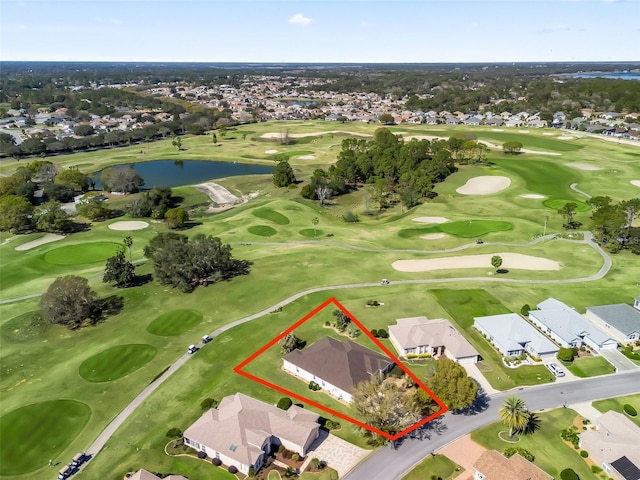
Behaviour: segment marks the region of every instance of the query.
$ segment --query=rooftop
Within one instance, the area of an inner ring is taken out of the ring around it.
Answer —
[[[484,480],[552,480],[552,477],[535,465],[517,454],[507,458],[495,450],[487,450],[478,459],[473,467],[484,475]]]
[[[640,332],[640,311],[627,304],[614,304],[612,305],[608,305],[588,307],[587,310],[593,313],[621,332],[626,335],[636,332]]]
[[[445,319],[438,319],[430,320],[423,316],[417,317],[404,318],[396,320],[397,324],[389,326],[389,330],[404,349],[427,345],[433,347],[444,345],[449,352],[457,358],[478,355],[478,353],[475,349],[449,321]]]

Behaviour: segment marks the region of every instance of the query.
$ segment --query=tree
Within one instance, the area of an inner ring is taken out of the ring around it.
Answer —
[[[28,200],[22,196],[12,195],[8,195],[0,198],[0,231],[4,231],[11,230],[17,233],[29,230],[32,226],[32,222],[31,215],[33,214],[34,208]]]
[[[109,207],[106,204],[100,197],[94,196],[87,200],[82,200],[76,207],[76,212],[82,216],[95,221],[105,220],[109,217],[110,213]]]
[[[38,230],[55,233],[69,232],[74,228],[73,223],[68,213],[62,209],[60,203],[56,201],[48,201],[38,208],[34,216]]]
[[[140,186],[144,185],[144,181],[133,167],[130,166],[114,168],[112,167],[104,169],[101,174],[101,179],[104,190],[126,193],[136,192]]]
[[[289,333],[282,338],[278,343],[280,346],[281,352],[283,355],[287,354],[296,349],[301,345],[301,341],[294,333]]]
[[[46,183],[43,188],[43,193],[45,197],[49,200],[53,200],[65,203],[70,201],[74,199],[75,193],[75,189],[67,185],[61,185],[53,183]]]
[[[419,195],[417,193],[412,187],[406,187],[401,190],[400,195],[400,199],[403,205],[408,209],[418,205],[420,203],[419,199]]]
[[[93,314],[97,303],[97,294],[89,287],[87,278],[70,275],[57,278],[49,287],[42,297],[40,303],[44,318],[52,323],[66,326],[71,329],[75,329],[81,326],[83,322]]]
[[[377,374],[369,381],[364,381],[357,384],[352,393],[352,405],[367,424],[388,433],[398,433],[418,421],[422,418],[422,413],[411,389],[407,389],[405,385],[398,385],[396,378],[385,378],[382,374]]]
[[[17,191],[19,186],[23,181],[20,177],[15,175],[10,175],[12,176],[0,177],[0,198],[9,195],[17,195]]]
[[[88,136],[93,135],[95,134],[95,130],[91,125],[87,124],[82,124],[75,127],[74,132],[75,135],[84,137]]]
[[[199,285],[206,285],[220,281],[227,280],[239,275],[245,275],[249,273],[252,262],[232,258],[230,245],[223,245],[219,238],[202,234],[197,234],[190,239],[184,235],[169,232],[156,235],[144,249],[145,256],[153,262],[156,279],[162,284],[167,284],[186,292],[192,291]]]
[[[378,119],[382,125],[391,125],[395,124],[395,120],[393,116],[389,113],[382,113],[383,114],[380,114]]]
[[[344,332],[348,326],[351,322],[351,318],[340,309],[336,309],[332,311],[332,315],[335,319],[334,324],[336,329],[341,332]]]
[[[499,417],[509,429],[509,436],[513,436],[514,432],[522,431],[527,426],[530,417],[530,413],[526,404],[522,399],[516,396],[509,396],[499,410]]]
[[[212,140],[214,144],[217,144],[218,143],[218,139],[216,133],[214,132],[212,132]]]
[[[620,207],[626,216],[626,225],[627,235],[629,235],[630,230],[632,226],[634,219],[637,218],[640,213],[640,198],[633,199],[620,202]]]
[[[177,207],[166,211],[164,218],[169,229],[175,229],[184,227],[185,223],[189,220],[189,216],[188,211],[181,207]]]
[[[450,410],[460,410],[468,407],[472,405],[477,395],[478,389],[478,385],[474,379],[468,376],[466,371],[462,365],[446,357],[441,357],[437,360],[435,370],[432,376],[426,379],[426,383],[432,392],[445,403]],[[424,393],[421,390],[420,397],[423,401],[427,400]]]
[[[54,180],[56,184],[62,185],[66,185],[73,188],[78,191],[87,191],[89,187],[89,183],[86,175],[76,169],[67,169],[69,170],[64,170],[57,174]]]
[[[273,182],[276,187],[285,187],[295,183],[296,179],[292,168],[286,159],[278,162],[275,168],[273,175]]]
[[[520,142],[512,141],[509,142],[505,142],[502,146],[503,150],[505,154],[515,154],[520,153],[524,145]]]
[[[501,257],[497,255],[491,257],[491,265],[495,268],[496,272],[502,265],[503,261]]]
[[[314,217],[312,220],[313,227],[314,231],[314,240],[316,237],[316,230],[318,223],[319,225],[319,221],[318,217]]]
[[[135,268],[131,262],[127,261],[124,252],[121,250],[115,255],[107,259],[104,274],[102,279],[104,283],[113,283],[116,288],[132,287],[135,283]]]
[[[133,240],[131,236],[125,236],[123,240],[124,245],[128,248],[129,254],[129,260],[131,263],[131,249],[133,242]]]
[[[577,204],[574,202],[567,202],[562,208],[558,210],[558,213],[564,218],[566,222],[564,226],[565,228],[569,228],[574,225],[574,215],[577,210]]]

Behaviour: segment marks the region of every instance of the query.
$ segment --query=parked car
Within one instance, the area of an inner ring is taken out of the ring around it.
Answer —
[[[212,339],[209,335],[205,335],[202,337],[202,341],[204,345],[205,344],[209,343]]]
[[[192,354],[196,352],[198,349],[198,347],[197,346],[192,344],[193,345],[189,345],[187,354]]]
[[[565,372],[564,371],[558,364],[551,362],[550,362],[546,364],[547,368],[557,377],[561,377],[565,376]]]
[[[380,283],[382,285],[388,285],[390,282],[386,279],[382,279]]]

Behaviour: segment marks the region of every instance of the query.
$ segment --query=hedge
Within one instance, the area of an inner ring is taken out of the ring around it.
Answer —
[[[579,480],[579,476],[575,473],[575,471],[569,468],[568,468],[564,470],[563,469],[560,475],[561,480]]]
[[[628,415],[632,417],[633,417],[637,416],[637,412],[635,408],[632,406],[628,404],[624,404],[623,407],[623,411]]]

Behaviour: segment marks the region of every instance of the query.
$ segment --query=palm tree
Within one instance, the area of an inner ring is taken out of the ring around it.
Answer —
[[[499,412],[500,419],[509,427],[509,436],[513,435],[514,431],[522,431],[527,425],[531,415],[525,402],[520,398],[516,396],[511,396],[506,399]]]

